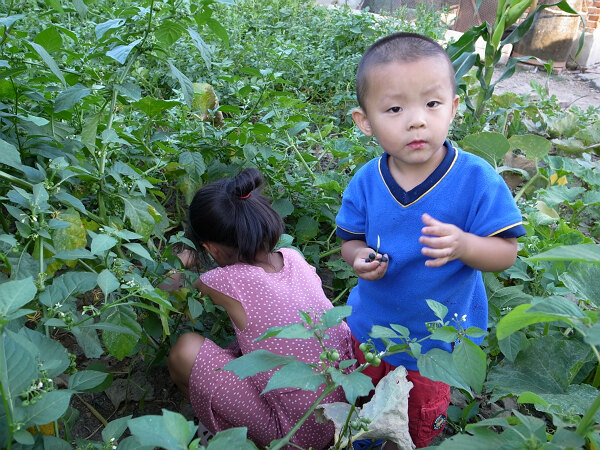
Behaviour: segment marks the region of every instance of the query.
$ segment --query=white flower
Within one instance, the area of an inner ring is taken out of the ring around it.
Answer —
[[[461,318],[462,323],[463,322],[466,322],[467,315],[465,313]]]
[[[454,317],[457,318],[458,318],[458,314],[456,313],[454,313]]]

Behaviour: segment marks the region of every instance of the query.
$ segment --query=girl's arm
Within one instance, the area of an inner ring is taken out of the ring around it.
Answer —
[[[199,277],[193,284],[203,295],[208,295],[215,304],[224,308],[227,312],[230,318],[239,330],[244,330],[247,325],[247,317],[242,305],[239,301],[220,292],[204,284]]]
[[[422,235],[418,241],[423,244],[422,254],[431,258],[424,264],[429,267],[439,267],[450,261],[458,259],[467,265],[477,270],[488,272],[495,272],[504,270],[512,266],[516,260],[518,247],[516,238],[484,237],[463,231],[454,225],[441,222],[424,213],[422,218],[425,225],[422,230]]]

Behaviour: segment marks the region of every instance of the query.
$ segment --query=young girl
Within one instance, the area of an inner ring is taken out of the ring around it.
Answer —
[[[194,333],[188,333],[181,336],[171,350],[168,360],[170,374],[180,389],[189,396],[191,404],[199,420],[213,433],[233,427],[247,427],[249,438],[262,447],[286,435],[315,401],[320,393],[290,388],[274,390],[261,395],[273,371],[265,372],[241,380],[232,372],[218,369],[237,357],[262,348],[280,355],[292,355],[304,362],[316,363],[322,350],[316,339],[294,339],[272,338],[255,342],[269,327],[282,326],[301,321],[299,311],[306,311],[318,317],[333,306],[322,291],[321,281],[316,272],[296,250],[283,248],[273,251],[284,229],[278,214],[260,192],[263,180],[262,175],[255,169],[246,169],[232,179],[223,179],[207,185],[197,192],[189,208],[189,227],[192,240],[200,252],[208,253],[219,266],[201,275],[193,285],[227,311],[236,333],[238,350],[221,348],[209,339]],[[328,447],[334,436],[334,425],[317,423],[312,414],[291,439],[292,443],[302,448],[322,449]],[[344,323],[328,331],[327,347],[337,349],[342,359],[354,358],[349,328]],[[327,397],[323,403],[345,401],[344,392],[340,388]],[[188,252],[180,256],[186,266],[194,266],[198,255]]]

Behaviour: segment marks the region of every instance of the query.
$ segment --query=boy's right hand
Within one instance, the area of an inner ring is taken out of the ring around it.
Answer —
[[[365,242],[360,240],[343,240],[341,252],[343,258],[354,270],[357,276],[365,280],[372,281],[382,278],[387,271],[389,258],[388,254],[382,254],[378,253],[373,249],[367,246]]]
[[[373,249],[366,247],[357,252],[354,261],[352,265],[358,277],[359,277],[365,280],[372,281],[382,278],[387,271],[389,258],[387,254],[376,253]]]

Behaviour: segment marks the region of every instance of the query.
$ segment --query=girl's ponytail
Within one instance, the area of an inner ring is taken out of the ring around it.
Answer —
[[[249,263],[255,262],[257,253],[261,251],[271,252],[274,248],[284,230],[282,220],[276,211],[272,208],[268,199],[261,194],[263,186],[263,176],[256,168],[243,169],[236,177],[219,180],[202,187],[196,194],[189,208],[189,221],[190,235],[198,250],[202,248],[201,243],[212,242],[230,247],[237,252],[239,261]]]

